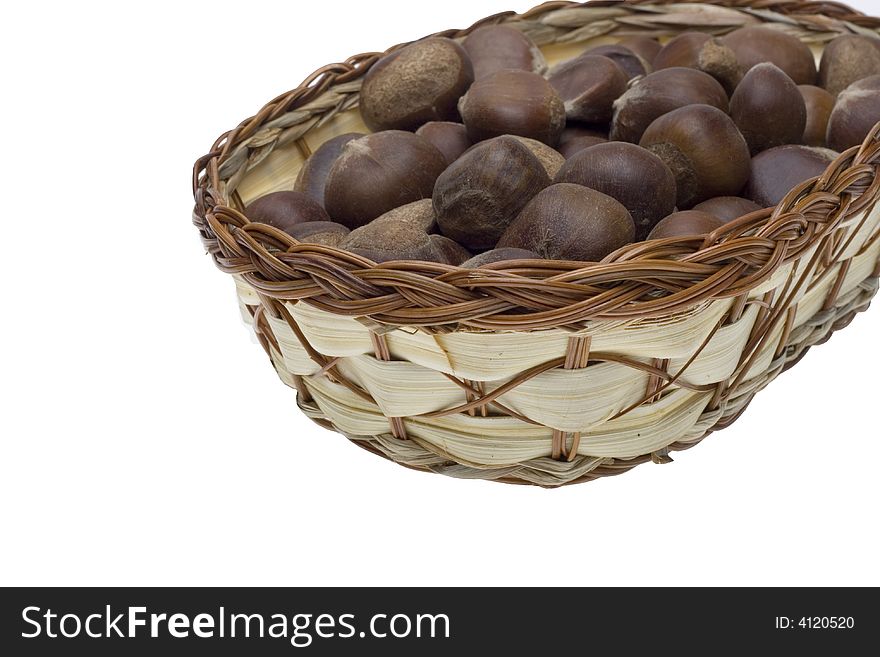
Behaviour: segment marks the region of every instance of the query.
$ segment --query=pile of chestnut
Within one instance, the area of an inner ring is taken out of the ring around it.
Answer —
[[[624,245],[637,240],[704,235],[741,216],[777,204],[796,184],[822,173],[839,152],[861,143],[880,116],[880,39],[859,35],[838,36],[825,47],[818,70],[811,49],[792,35],[770,27],[744,27],[720,38],[689,31],[664,44],[645,37],[628,37],[615,44],[595,47],[549,70],[540,51],[522,32],[504,25],[479,27],[461,42],[434,36],[397,50],[376,62],[364,77],[358,106],[370,134],[346,133],[323,143],[306,161],[290,191],[274,192],[253,201],[244,211],[250,220],[271,224],[301,241],[342,248],[377,262],[418,259],[468,267],[524,257],[597,262]]]

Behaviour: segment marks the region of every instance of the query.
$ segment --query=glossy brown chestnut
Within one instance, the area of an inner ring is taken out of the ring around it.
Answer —
[[[743,195],[763,208],[775,206],[794,188],[808,179],[820,176],[827,168],[833,159],[833,152],[823,149],[797,145],[786,145],[765,151],[752,158],[750,178]]]
[[[329,221],[314,221],[295,225],[288,231],[292,236],[301,242],[319,244],[334,247],[338,247],[350,232],[348,228],[337,223]]]
[[[673,213],[660,221],[651,232],[647,239],[661,239],[677,237],[689,237],[709,234],[724,224],[722,220],[708,213],[694,210]]]
[[[440,232],[470,250],[492,249],[501,235],[525,205],[540,191],[550,184],[550,179],[538,158],[523,144],[512,136],[501,136],[474,146],[441,174],[434,187],[433,204]]]
[[[742,78],[743,72],[734,52],[720,40],[702,32],[684,32],[668,42],[657,55],[653,61],[654,70],[659,70],[674,67],[686,67],[700,70],[710,75],[720,82],[728,93],[732,93]]]
[[[447,165],[444,157],[431,143],[419,136],[405,131],[383,131],[348,142],[330,170],[325,187],[325,206],[332,219],[350,228],[356,228],[396,207],[431,196],[435,180]]]
[[[557,149],[566,159],[572,156],[576,153],[584,149],[600,143],[604,143],[608,141],[608,131],[574,125],[569,125],[565,129],[560,137],[559,143]]]
[[[611,120],[613,102],[627,91],[627,78],[622,69],[609,58],[596,55],[587,54],[567,61],[551,69],[547,79],[563,100],[567,119],[592,123],[604,123]]]
[[[826,146],[826,135],[828,122],[835,103],[834,97],[824,89],[810,85],[802,85],[798,88],[804,100],[806,112],[806,124],[801,141],[804,145],[820,147]]]
[[[445,264],[457,266],[472,258],[472,254],[455,241],[441,235],[435,234],[430,236],[430,240],[434,247],[435,251],[439,257],[439,261]]]
[[[562,100],[547,80],[535,73],[518,70],[501,70],[474,83],[459,103],[459,108],[470,139],[475,142],[506,134],[518,135],[538,140],[552,146],[556,143],[565,124],[565,107]]]
[[[493,263],[511,260],[532,259],[542,259],[537,253],[528,250],[516,248],[497,248],[482,253],[462,263],[460,266],[464,268],[478,268]]]
[[[797,86],[781,69],[771,63],[762,63],[750,68],[730,99],[730,114],[748,144],[752,154],[780,145],[801,142],[806,125],[807,115],[805,102]]]
[[[316,201],[306,194],[295,191],[280,191],[267,194],[254,200],[245,208],[244,213],[250,221],[267,224],[289,233],[295,225],[307,222],[330,221],[327,212]]]
[[[548,175],[552,179],[556,175],[565,162],[565,158],[558,151],[543,143],[536,140],[518,136],[513,137],[524,144],[535,156],[541,163]]]
[[[533,251],[548,259],[586,261],[598,261],[622,246],[633,241],[635,228],[632,218],[626,208],[614,199],[595,190],[575,184],[558,183],[544,189],[526,205],[498,242],[498,248],[519,248]]]
[[[839,36],[826,45],[823,51],[819,69],[819,85],[835,96],[855,82],[871,76],[880,74],[880,50],[875,43],[880,43],[877,39],[859,35],[850,34]]]
[[[560,143],[558,150],[563,156],[567,160],[583,150],[602,143],[607,143],[608,140],[600,137],[586,136],[580,136],[568,140],[564,143]]]
[[[642,36],[626,37],[617,42],[618,46],[625,47],[633,52],[643,59],[647,63],[652,64],[653,60],[663,47],[657,40]]]
[[[764,26],[750,26],[735,30],[721,39],[723,43],[732,49],[744,73],[761,62],[771,62],[781,69],[797,84],[816,84],[817,71],[814,57],[809,47],[797,38],[779,30]]]
[[[669,112],[682,107],[695,104],[704,104],[714,106],[726,113],[729,109],[728,96],[719,82],[706,73],[693,69],[681,67],[675,67],[654,72],[636,83],[614,103],[614,111],[610,136],[612,140],[638,143],[648,125],[657,118]]]
[[[680,209],[688,209],[700,202],[716,196],[737,195],[748,180],[750,159],[748,146],[731,118],[719,109],[706,105],[691,105],[673,111],[658,118],[646,130],[639,144],[659,157],[671,170],[676,179],[677,191],[677,204]]]
[[[457,103],[474,80],[473,69],[468,55],[460,45],[451,39],[434,37],[413,43],[385,56],[373,65],[364,77],[359,99],[359,108],[365,124],[373,131],[393,129],[402,130],[414,130],[425,122],[454,120],[458,118]]]
[[[693,210],[711,214],[726,223],[743,216],[762,209],[759,205],[745,198],[730,196],[722,196],[713,198],[696,205]]]
[[[639,146],[624,142],[606,142],[581,151],[567,160],[553,182],[578,184],[594,189],[615,199],[627,209],[635,223],[635,240],[643,240],[658,221],[674,211],[676,200],[676,182],[672,172],[660,158]]]
[[[444,156],[448,164],[452,163],[472,145],[464,125],[460,123],[433,121],[425,124],[416,130],[416,134],[422,137],[434,145]]]
[[[547,67],[543,54],[529,38],[519,30],[503,25],[491,25],[477,28],[461,44],[469,56],[473,66],[475,79],[479,80],[502,69],[518,69],[541,74],[545,72]]]
[[[602,56],[608,58],[620,67],[628,80],[651,73],[653,69],[649,62],[629,48],[619,44],[609,44],[595,47],[586,51],[583,55],[596,56]]]
[[[346,133],[332,138],[325,142],[311,154],[299,171],[294,186],[294,190],[307,194],[323,206],[324,200],[324,191],[328,174],[334,162],[341,152],[345,144],[354,139],[362,137],[364,133]]]
[[[608,141],[609,135],[609,126],[605,125],[587,125],[574,123],[567,124],[560,137],[559,143],[562,144],[569,140],[580,137],[585,136],[600,138],[605,141]]]
[[[877,122],[880,122],[880,74],[855,82],[839,94],[834,108],[829,118],[826,136],[827,146],[834,150],[841,151],[861,144]]]

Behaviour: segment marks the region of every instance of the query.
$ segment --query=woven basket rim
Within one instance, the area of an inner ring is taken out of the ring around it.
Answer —
[[[849,217],[870,209],[880,198],[880,124],[876,125],[863,144],[841,153],[821,176],[796,186],[775,208],[758,211],[725,225],[704,239],[669,238],[625,245],[598,263],[539,260],[505,261],[475,270],[419,260],[378,263],[336,248],[302,243],[272,226],[250,222],[227,192],[221,169],[238,149],[265,147],[259,134],[268,124],[363,76],[384,53],[373,52],[353,56],[343,63],[326,65],[307,77],[298,87],[274,99],[257,113],[217,139],[210,152],[195,161],[192,180],[195,203],[193,218],[205,247],[221,270],[243,277],[260,295],[277,300],[303,300],[327,311],[360,318],[379,327],[411,326],[441,332],[452,330],[529,330],[560,328],[576,330],[595,319],[639,319],[669,315],[708,300],[742,296],[770,278],[779,268],[802,256]],[[701,4],[745,13],[763,22],[776,21],[794,25],[825,41],[842,33],[880,33],[880,20],[835,2],[790,2],[782,0],[713,0]],[[526,23],[560,10],[613,8],[630,14],[674,8],[682,14],[697,11],[694,4],[663,0],[629,0],[585,3],[548,2],[520,14],[504,12],[482,19],[465,30],[446,30],[429,36],[463,37],[482,25],[504,22]],[[354,91],[344,109],[353,106]],[[317,114],[317,121],[327,116],[327,110]],[[672,34],[686,29],[675,25]],[[628,25],[628,33],[640,31]]]

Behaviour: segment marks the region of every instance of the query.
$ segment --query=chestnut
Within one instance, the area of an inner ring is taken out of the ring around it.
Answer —
[[[684,32],[666,43],[653,61],[654,70],[659,70],[674,67],[686,67],[700,70],[710,75],[720,82],[727,92],[731,93],[738,85],[743,76],[743,72],[734,52],[720,40],[702,32]]]
[[[328,174],[325,189],[325,208],[332,219],[350,228],[356,228],[392,209],[410,202],[431,196],[435,180],[447,166],[445,158],[434,146],[420,136],[405,131],[382,131],[347,142]]]
[[[733,51],[744,73],[759,63],[771,62],[781,69],[797,84],[815,84],[817,77],[816,63],[812,52],[808,46],[795,37],[780,30],[764,26],[749,26],[735,30],[720,40]]]
[[[565,105],[551,84],[538,74],[526,71],[509,69],[496,72],[474,83],[458,104],[470,140],[476,142],[507,134],[528,137],[554,146],[565,124]]]
[[[524,206],[540,191],[550,184],[550,179],[538,158],[522,143],[512,136],[501,136],[474,146],[443,172],[436,181],[433,194],[433,205],[440,232],[470,250],[478,251],[494,247],[499,237]]]
[[[435,251],[439,257],[439,261],[443,263],[457,266],[472,258],[472,254],[455,241],[441,235],[430,235],[430,239]]]
[[[362,256],[379,263],[394,260],[411,260],[442,261],[442,257],[438,252],[429,235],[412,223],[391,221],[382,221],[380,217],[376,220],[354,230],[339,243],[339,248]]]
[[[464,268],[478,268],[492,263],[510,260],[533,259],[542,259],[538,254],[530,250],[515,248],[496,248],[482,253],[462,263],[460,266]]]
[[[295,225],[288,232],[292,236],[301,242],[319,244],[334,247],[338,247],[349,233],[349,229],[337,223],[329,221],[313,221]]]
[[[608,141],[609,135],[609,126],[587,125],[572,123],[567,124],[560,137],[559,143],[560,145],[575,138],[586,136],[598,138],[604,141]]]
[[[626,37],[618,41],[617,45],[628,49],[636,54],[651,66],[653,61],[663,46],[655,39],[643,36],[636,35],[634,36]]]
[[[648,74],[653,70],[649,62],[629,48],[619,44],[609,44],[595,47],[587,50],[583,55],[594,56],[602,56],[607,58],[614,62],[623,72],[628,80]]]
[[[548,75],[548,80],[563,100],[567,119],[586,122],[599,123],[611,121],[613,104],[627,89],[627,78],[621,68],[610,59],[601,56],[587,54],[567,61],[553,68]]]
[[[449,165],[454,161],[472,145],[464,125],[460,123],[433,121],[421,126],[415,133],[434,145],[444,156]]]
[[[505,25],[490,25],[478,28],[465,38],[462,45],[472,62],[475,80],[479,80],[503,69],[518,69],[542,74],[548,69],[543,55],[536,45],[521,31]]]
[[[324,208],[308,195],[298,191],[280,191],[267,194],[256,199],[245,207],[244,214],[250,221],[270,225],[290,234],[293,227],[304,222],[330,221],[330,218]]]
[[[585,136],[575,137],[570,139],[565,142],[560,144],[558,150],[566,160],[583,150],[599,144],[605,143],[609,140],[603,138],[584,135]]]
[[[759,205],[745,198],[732,196],[723,196],[710,199],[694,206],[693,210],[711,214],[726,223],[751,213],[763,209]]]
[[[635,223],[636,240],[644,239],[656,223],[674,210],[676,201],[676,182],[672,172],[660,158],[639,146],[624,142],[606,142],[583,150],[568,159],[554,179],[555,183],[571,183],[583,185],[614,198],[627,209]]]
[[[323,206],[324,200],[324,191],[328,174],[334,162],[341,152],[345,144],[364,135],[360,133],[353,132],[336,136],[321,144],[309,157],[300,169],[294,184],[294,190],[307,194]]]
[[[808,179],[822,175],[833,159],[833,152],[820,148],[816,148],[799,145],[784,145],[760,153],[751,159],[750,178],[743,194],[763,208],[775,206],[794,188]]]
[[[834,108],[829,118],[826,136],[827,146],[834,150],[841,151],[861,144],[875,124],[880,121],[880,74],[855,82],[839,94]]]
[[[651,240],[678,237],[689,237],[709,234],[724,224],[722,220],[711,214],[694,210],[673,213],[661,220],[650,233],[647,239]]]
[[[565,162],[565,158],[558,151],[543,143],[536,140],[524,137],[514,136],[514,138],[524,144],[535,156],[540,162],[551,179],[557,174],[559,170]]]
[[[426,233],[433,232],[436,228],[436,220],[432,201],[429,197],[421,200],[412,202],[392,209],[386,212],[371,223],[382,222],[410,223]]]
[[[835,103],[834,97],[824,89],[811,85],[800,85],[798,88],[804,100],[806,112],[806,124],[801,141],[804,145],[822,147],[826,146],[826,135],[828,122]]]
[[[648,127],[639,144],[661,158],[672,171],[676,179],[677,189],[677,206],[682,209],[688,209],[700,202],[716,196],[737,195],[749,179],[749,148],[732,119],[719,109],[706,105],[691,105],[673,111],[658,118]]]
[[[544,258],[561,260],[598,261],[617,249],[633,241],[635,228],[632,218],[624,206],[609,196],[581,185],[566,183],[557,183],[539,192],[522,210],[498,242],[498,248],[519,248],[534,251]]]
[[[761,63],[751,68],[745,75],[730,99],[730,114],[748,144],[752,154],[780,145],[801,142],[806,125],[807,114],[805,102],[797,86],[781,69],[771,63]]]
[[[879,41],[866,36],[851,34],[839,36],[826,45],[822,54],[819,70],[819,85],[835,96],[855,82],[871,76],[880,74],[880,49],[876,45]]]
[[[360,112],[365,124],[373,131],[394,129],[401,130],[414,130],[427,121],[457,120],[457,103],[474,80],[473,69],[468,55],[460,45],[451,39],[440,37],[431,37],[408,45],[385,56],[373,65],[364,77],[359,99]]]
[[[694,104],[704,104],[713,106],[724,112],[728,111],[729,107],[727,94],[719,82],[709,75],[698,70],[681,67],[676,67],[655,71],[636,83],[614,103],[614,109],[610,139],[617,141],[624,141],[638,143],[648,125],[657,118],[675,109]]]
[[[584,149],[600,143],[604,143],[608,141],[608,133],[601,130],[574,125],[569,125],[562,132],[557,149],[566,159],[572,156],[576,153]]]

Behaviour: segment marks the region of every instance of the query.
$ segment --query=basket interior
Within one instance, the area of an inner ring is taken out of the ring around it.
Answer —
[[[350,132],[370,132],[360,117],[359,111],[356,107],[335,114],[331,119],[308,130],[302,137],[290,143],[276,146],[270,154],[247,170],[237,183],[230,186],[228,192],[237,191],[244,204],[271,192],[291,190],[295,179],[306,158],[324,142],[338,135]],[[550,67],[580,54],[589,47],[617,43],[620,38],[605,35],[562,43],[552,43],[539,46]],[[811,47],[818,63],[823,48],[814,43]],[[670,38],[660,38],[660,42],[667,42]],[[517,23],[510,23],[514,28]]]

